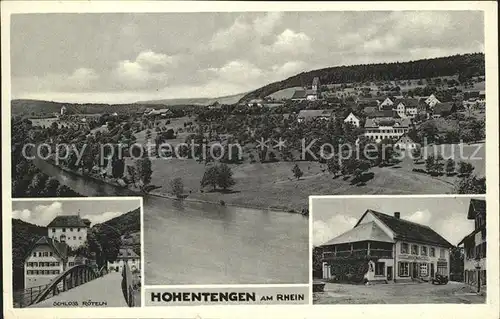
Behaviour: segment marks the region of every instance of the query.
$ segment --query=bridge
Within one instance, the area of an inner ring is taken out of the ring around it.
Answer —
[[[137,288],[138,281],[134,279],[129,267],[125,262],[122,272],[108,272],[105,266],[99,271],[88,265],[77,265],[67,270],[53,280],[34,295],[32,290],[25,294],[22,304],[31,308],[64,307],[129,307],[140,306],[140,292]]]

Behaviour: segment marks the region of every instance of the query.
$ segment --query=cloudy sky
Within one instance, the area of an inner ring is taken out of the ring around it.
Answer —
[[[429,226],[450,242],[455,245],[474,229],[474,221],[467,219],[470,197],[409,198],[388,197],[383,198],[365,198],[343,199],[321,198],[313,200],[312,205],[313,229],[313,245],[319,245],[353,228],[364,212],[368,209],[391,215],[395,212],[400,212],[400,218]]]
[[[45,226],[53,220],[57,215],[78,215],[79,212],[82,218],[86,218],[90,220],[92,225],[104,222],[140,207],[140,201],[136,199],[127,200],[123,199],[117,200],[96,200],[71,200],[49,201],[12,201],[13,209],[12,218],[20,219],[27,222],[41,226]]]
[[[151,99],[197,97],[214,97],[245,92],[301,72],[323,67],[368,63],[404,61],[463,53],[484,52],[483,14],[479,11],[436,11],[360,12],[178,13],[131,14],[113,13],[12,15],[11,20],[11,62],[13,98],[30,98],[74,102],[132,102]]]

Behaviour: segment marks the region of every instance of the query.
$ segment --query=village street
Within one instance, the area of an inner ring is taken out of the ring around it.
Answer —
[[[463,283],[457,282],[450,282],[445,285],[433,285],[429,283],[410,283],[367,285],[369,286],[362,285],[327,283],[324,288],[324,292],[318,293],[314,293],[313,300],[313,304],[401,304],[424,303],[463,303],[468,304],[485,303],[485,296],[480,296],[476,294],[474,289]]]

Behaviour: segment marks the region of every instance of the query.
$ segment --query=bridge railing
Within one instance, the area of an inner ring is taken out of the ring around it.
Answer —
[[[13,295],[14,307],[18,308],[22,308],[31,305],[36,297],[50,285],[48,284],[44,284],[46,285],[41,285],[28,288],[20,290],[14,291]]]
[[[122,274],[122,289],[126,302],[129,307],[134,307],[135,305],[135,295],[134,278],[129,266],[127,262],[124,262],[124,264]]]
[[[35,304],[66,291],[86,283],[99,277],[101,277],[100,273],[95,271],[90,265],[77,265],[73,267],[68,269],[56,278],[35,298],[31,304]]]

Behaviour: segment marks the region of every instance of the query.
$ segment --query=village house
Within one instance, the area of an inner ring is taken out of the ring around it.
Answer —
[[[351,112],[344,120],[344,123],[348,123],[355,127],[359,127],[360,125],[360,119],[357,117]]]
[[[37,240],[28,252],[24,260],[24,289],[47,284],[66,270],[68,258],[68,252],[69,248],[67,244],[59,241],[48,236],[43,236]]]
[[[322,261],[323,279],[344,280],[357,277],[366,283],[414,282],[428,281],[437,274],[449,276],[450,263],[449,250],[453,246],[439,234],[429,227],[402,219],[399,212],[395,212],[393,216],[368,209],[361,217],[354,228],[332,239],[320,246],[322,250]]]
[[[87,239],[87,234],[90,227],[91,222],[87,219],[81,219],[79,215],[60,215],[53,219],[47,226],[48,232],[48,236],[52,239],[59,241],[59,242],[68,244],[71,248],[75,249],[79,247],[84,244]]]
[[[303,88],[304,89],[295,90],[294,94],[292,95],[291,100],[296,101],[301,101],[305,100],[312,101],[318,100],[320,97],[320,85],[319,78],[315,77],[312,82],[311,89]]]
[[[440,100],[438,100],[434,94],[431,94],[430,96],[425,99],[425,103],[431,107],[432,109],[437,103],[441,103]]]
[[[407,99],[397,100],[394,104],[393,106],[400,118],[409,118],[414,119],[418,112],[419,101],[418,99],[408,98]]]
[[[431,111],[432,113],[432,118],[436,119],[437,118],[444,117],[456,112],[457,108],[455,102],[442,102],[444,103],[439,103],[435,104]]]
[[[386,99],[381,102],[379,106],[379,110],[388,109],[392,109],[394,104],[394,103],[388,96]]]
[[[128,247],[121,247],[117,256],[116,260],[113,262],[107,262],[108,270],[122,272],[125,264],[129,264],[128,265],[132,271],[141,269],[141,260],[139,255],[134,252],[132,248]]]
[[[410,151],[418,147],[419,146],[418,143],[414,142],[407,134],[404,134],[398,139],[394,145],[395,148],[399,150],[410,150]]]
[[[158,117],[162,118],[166,118],[172,116],[173,113],[172,112],[170,109],[164,108],[165,109],[161,109],[153,110],[146,114],[147,116],[152,117],[158,118]]]
[[[385,139],[396,140],[406,133],[408,133],[410,129],[410,119],[406,118],[395,118],[382,117],[378,118],[368,118],[365,123],[363,135],[369,139],[378,143]]]
[[[486,204],[485,200],[471,199],[469,205],[467,219],[474,220],[474,230],[468,235],[463,238],[458,245],[459,247],[463,247],[464,257],[464,282],[474,287],[478,287],[478,275],[479,273],[480,286],[486,285],[486,221]]]
[[[334,109],[326,109],[322,110],[302,110],[298,113],[297,120],[299,123],[314,120],[328,120],[334,117],[333,113]]]

